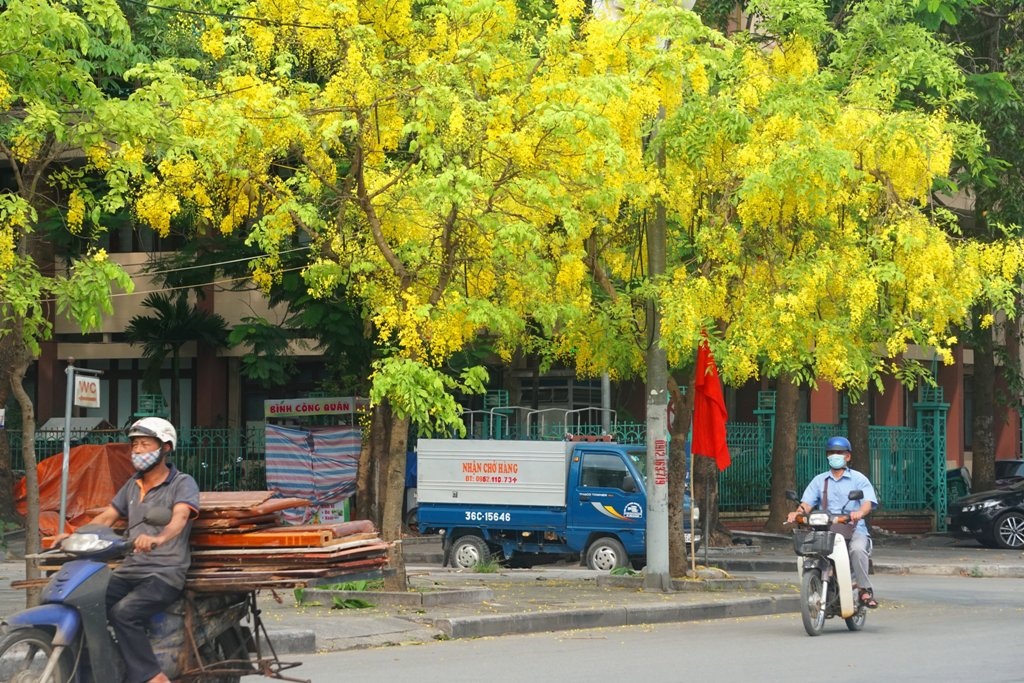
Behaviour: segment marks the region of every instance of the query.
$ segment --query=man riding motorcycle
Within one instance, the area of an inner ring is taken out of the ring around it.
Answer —
[[[826,450],[829,469],[813,478],[806,488],[797,509],[788,515],[787,522],[794,523],[798,515],[804,515],[820,507],[830,513],[837,515],[844,514],[849,515],[852,525],[852,535],[847,539],[853,578],[859,590],[859,598],[866,607],[875,609],[878,605],[869,576],[869,560],[872,548],[872,541],[864,519],[877,504],[877,497],[873,486],[865,475],[848,467],[852,455],[850,442],[844,437],[834,436],[827,441]],[[857,509],[848,510],[848,493],[854,490],[863,490],[863,497]]]
[[[160,670],[146,631],[150,618],[177,600],[185,586],[185,575],[190,563],[189,531],[199,508],[199,488],[192,477],[177,470],[167,459],[177,444],[177,432],[169,421],[156,417],[146,417],[135,422],[128,431],[136,475],[124,485],[107,508],[93,519],[93,523],[109,526],[122,517],[127,517],[135,552],[124,560],[111,579],[107,594],[108,618],[116,633],[127,672],[128,683],[168,683],[170,679]],[[145,511],[151,507],[165,507],[172,510],[171,522],[162,527],[154,527],[144,523]]]

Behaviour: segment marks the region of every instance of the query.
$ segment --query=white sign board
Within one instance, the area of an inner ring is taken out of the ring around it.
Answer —
[[[0,408],[0,429],[3,429],[5,426],[5,409]]]
[[[74,405],[86,408],[100,408],[100,381],[98,377],[89,375],[75,374],[74,379]]]

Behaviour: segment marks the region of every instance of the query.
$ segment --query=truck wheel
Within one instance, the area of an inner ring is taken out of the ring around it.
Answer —
[[[626,566],[629,560],[623,545],[616,539],[612,537],[602,537],[597,539],[589,546],[586,556],[586,561],[588,568],[600,571],[610,571],[617,568]]]
[[[474,534],[468,534],[458,538],[453,542],[450,555],[451,567],[463,569],[470,569],[478,565],[489,561],[491,554],[484,539]]]

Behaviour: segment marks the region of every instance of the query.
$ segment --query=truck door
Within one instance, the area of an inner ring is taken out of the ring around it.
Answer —
[[[576,454],[580,459],[577,467],[570,470],[576,480],[570,482],[568,506],[568,523],[571,535],[584,540],[593,532],[609,532],[619,537],[629,554],[641,554],[644,550],[646,502],[642,484],[636,481],[632,468],[627,465],[624,454],[614,450],[592,450],[584,447],[577,449]]]

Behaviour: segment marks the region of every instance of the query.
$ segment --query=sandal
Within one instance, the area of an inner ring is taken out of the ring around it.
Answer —
[[[860,593],[860,602],[868,608],[873,609],[878,607],[878,603],[875,599],[872,591],[868,590],[862,590]]]

